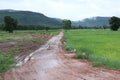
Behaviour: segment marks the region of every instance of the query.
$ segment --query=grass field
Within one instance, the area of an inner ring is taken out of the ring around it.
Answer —
[[[66,42],[65,49],[67,50],[71,50],[76,49],[76,57],[79,58],[87,59],[91,61],[92,61],[94,66],[101,66],[109,68],[116,69],[120,70],[120,30],[118,31],[102,30],[86,30],[82,29],[84,30],[72,30],[65,32],[65,37],[67,44]]]
[[[22,54],[26,54],[27,52],[29,53],[39,47],[41,47],[39,46],[43,44],[49,39],[48,37],[58,34],[61,31],[59,30],[52,30],[48,31],[40,30],[28,30],[24,31],[14,31],[14,33],[10,33],[2,31],[0,31],[0,73],[4,72],[8,70],[13,67],[15,66],[13,65],[15,62],[14,55],[21,53]]]
[[[55,35],[59,33],[59,30],[51,30],[47,31],[43,30],[23,30],[21,31],[14,31],[14,33],[9,33],[2,31],[0,31],[0,42],[3,42],[17,40],[30,40],[33,38],[27,34],[35,34],[39,35],[50,34]],[[26,36],[16,36],[17,34],[20,35],[18,34],[22,35],[22,34]]]

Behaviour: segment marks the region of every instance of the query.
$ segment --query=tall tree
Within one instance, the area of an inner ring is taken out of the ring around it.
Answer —
[[[66,19],[64,19],[63,22],[63,29],[67,29],[66,30],[71,28],[71,21]]]
[[[8,33],[13,33],[13,29],[14,31],[17,26],[17,20],[16,20],[13,18],[9,16],[5,16],[4,19],[4,21],[5,25],[4,30],[10,32]]]
[[[111,18],[109,22],[111,26],[111,30],[116,31],[119,29],[120,23],[120,18],[114,16],[112,17]]]

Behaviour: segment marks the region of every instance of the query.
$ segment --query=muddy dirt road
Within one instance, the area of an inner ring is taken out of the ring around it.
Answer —
[[[80,60],[76,60],[78,59],[73,58],[74,54],[69,54],[65,53],[62,49],[62,44],[61,39],[62,39],[64,35],[62,31],[59,35],[55,36],[52,38],[44,45],[36,51],[32,53],[26,58],[25,58],[23,62],[18,63],[17,65],[20,65],[20,67],[7,72],[4,75],[4,80],[120,80],[120,71],[109,70],[101,68],[96,68],[92,67],[91,63],[86,61]]]

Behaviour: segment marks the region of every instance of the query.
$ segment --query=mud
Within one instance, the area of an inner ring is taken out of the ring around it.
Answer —
[[[92,67],[92,63],[84,60],[79,60],[74,58],[74,53],[69,54],[64,52],[62,48],[62,41],[61,41],[64,35],[62,31],[60,34],[51,38],[47,43],[37,50],[29,55],[27,57],[26,62],[24,59],[21,63],[19,67],[20,68],[15,68],[3,74],[5,75],[1,76],[5,79],[2,80],[120,80],[120,71],[111,70],[102,68],[98,68]]]

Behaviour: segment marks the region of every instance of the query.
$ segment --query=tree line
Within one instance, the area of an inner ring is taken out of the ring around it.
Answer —
[[[8,31],[9,33],[13,33],[14,30],[44,30],[48,31],[50,28],[50,26],[44,25],[20,25],[19,23],[19,26],[17,20],[13,18],[10,16],[5,16],[4,19],[4,24],[0,24],[0,30]]]
[[[116,17],[114,16],[110,18],[109,22],[110,26],[104,25],[100,27],[84,27],[80,25],[77,27],[71,27],[71,21],[69,20],[65,20],[67,19],[63,20],[63,29],[67,29],[65,30],[70,29],[108,29],[109,28],[113,31],[118,31],[118,30],[120,27],[120,18],[118,17]]]
[[[50,28],[50,26],[40,25],[19,25],[14,29],[17,30],[49,30]]]
[[[48,31],[50,28],[50,26],[42,25],[18,25],[18,24],[17,20],[13,18],[10,16],[5,16],[4,19],[4,24],[0,24],[0,30],[9,31],[7,32],[11,33],[15,30],[44,30]],[[105,29],[109,28],[109,26],[103,25],[105,26],[99,27],[84,27],[80,26],[76,27],[71,26],[71,21],[66,19],[65,19],[62,21],[63,25],[62,23],[62,28],[66,30],[71,29]],[[120,18],[114,16],[112,17],[111,17],[109,21],[110,27],[110,29],[114,31],[117,31],[119,29],[120,25]]]

